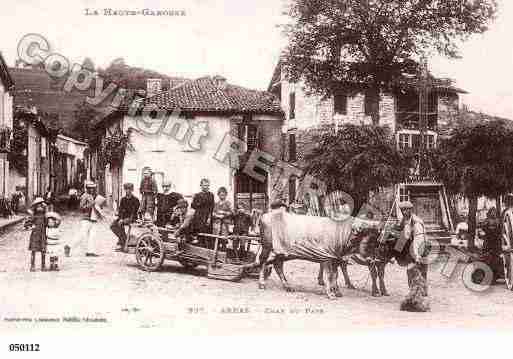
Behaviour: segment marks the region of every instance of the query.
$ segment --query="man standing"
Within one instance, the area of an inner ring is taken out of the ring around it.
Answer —
[[[44,196],[44,200],[47,205],[48,211],[50,212],[54,211],[54,207],[55,201],[54,194],[50,187],[47,187],[47,191]]]
[[[86,252],[86,256],[97,256],[91,248],[91,236],[94,223],[91,216],[93,209],[95,205],[96,193],[96,184],[93,182],[87,181],[85,185],[86,190],[80,199],[80,209],[82,216],[79,233],[80,233],[80,239],[82,243],[86,243],[87,247]]]
[[[156,225],[159,227],[163,227],[167,225],[170,221],[172,213],[174,208],[177,204],[179,200],[184,198],[181,194],[175,192],[171,192],[172,185],[171,181],[165,181],[163,184],[163,193],[159,193],[157,196],[157,218]]]
[[[123,185],[126,195],[121,199],[118,211],[118,216],[111,225],[111,230],[118,238],[117,246],[116,250],[122,251],[126,243],[127,239],[127,235],[125,229],[125,225],[129,225],[137,220],[137,216],[140,204],[140,201],[133,195],[134,185],[131,183],[127,183]]]
[[[193,222],[193,226],[196,233],[212,233],[212,216],[215,204],[215,199],[213,193],[209,191],[210,185],[210,181],[205,178],[200,181],[201,192],[194,195],[191,207],[195,210],[195,214]]]
[[[426,249],[427,242],[425,236],[425,228],[424,223],[421,218],[412,213],[413,211],[413,204],[409,201],[405,201],[398,204],[403,216],[403,218],[400,224],[401,234],[399,241],[403,248],[402,255],[402,259],[407,261],[407,267],[408,283],[411,288],[412,282],[415,277],[419,270],[424,283],[424,297],[428,294],[427,276]]]
[[[143,178],[142,178],[139,190],[141,194],[141,204],[140,213],[144,219],[148,213],[152,220],[153,220],[155,204],[155,199],[158,191],[158,187],[156,182],[152,175],[152,171],[150,167],[146,167],[143,171]]]

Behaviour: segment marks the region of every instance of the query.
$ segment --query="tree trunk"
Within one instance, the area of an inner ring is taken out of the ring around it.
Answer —
[[[372,121],[373,126],[378,126],[380,121],[379,105],[380,101],[380,93],[378,88],[371,88],[366,91],[366,92],[365,96],[369,96],[368,97],[365,102],[369,108],[365,111],[370,114]]]
[[[469,208],[468,225],[469,229],[468,246],[470,248],[475,248],[475,239],[477,224],[477,217],[476,219],[477,212],[478,200],[477,196],[473,196],[469,198]]]

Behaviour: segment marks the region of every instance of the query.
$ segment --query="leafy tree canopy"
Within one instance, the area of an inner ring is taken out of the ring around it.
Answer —
[[[436,167],[437,174],[443,181],[450,192],[456,194],[463,194],[470,198],[485,196],[493,198],[513,190],[513,138],[513,130],[511,125],[505,121],[497,120],[498,121],[483,122],[476,124],[456,127],[449,138],[443,139],[439,143]]]
[[[410,161],[398,151],[388,128],[375,126],[343,125],[336,131],[323,131],[316,140],[320,144],[304,157],[307,164],[306,172],[325,181],[329,191],[341,190],[350,194],[355,201],[357,210],[368,198],[369,192],[404,180],[408,174]]]

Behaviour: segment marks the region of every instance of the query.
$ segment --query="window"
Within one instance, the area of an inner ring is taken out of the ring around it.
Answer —
[[[372,98],[369,92],[370,91],[366,91],[364,95],[364,112],[366,116],[371,116],[372,112],[372,104],[371,100]]]
[[[410,199],[410,194],[408,189],[403,187],[401,187],[399,191],[399,198],[400,202],[409,201]]]
[[[425,141],[426,147],[427,149],[431,149],[435,148],[435,139],[433,135],[426,135],[425,137]]]
[[[421,139],[420,134],[416,133],[400,133],[398,136],[398,146],[400,150],[408,148],[419,149],[421,146]],[[435,142],[435,136],[431,134],[425,134],[424,137],[424,143],[427,149],[431,149],[435,148],[436,143]]]
[[[247,143],[247,151],[250,152],[258,148],[260,144],[258,126],[250,123],[242,123],[238,125],[238,138],[243,141]]]
[[[289,119],[295,119],[295,115],[296,99],[295,92],[291,92],[289,95]]]
[[[297,160],[297,152],[296,139],[296,135],[294,134],[290,134],[289,137],[289,161],[293,162]]]
[[[410,142],[410,135],[408,134],[399,134],[399,149],[403,150],[404,149],[411,147]]]
[[[347,115],[347,94],[341,91],[337,91],[334,96],[334,113],[337,114]]]

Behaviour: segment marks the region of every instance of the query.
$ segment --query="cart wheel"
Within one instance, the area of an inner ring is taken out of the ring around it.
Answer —
[[[136,255],[137,262],[143,270],[151,272],[159,270],[163,262],[164,258],[164,250],[162,241],[157,237],[151,233],[146,233],[141,236],[137,241],[135,253]]]
[[[501,255],[504,267],[504,273],[506,285],[509,290],[513,291],[513,230],[513,213],[510,209],[505,213],[503,221],[502,240],[502,253]]]
[[[189,269],[193,269],[197,267],[199,264],[196,263],[191,261],[185,260],[178,260],[179,263],[184,267],[189,270]]]

